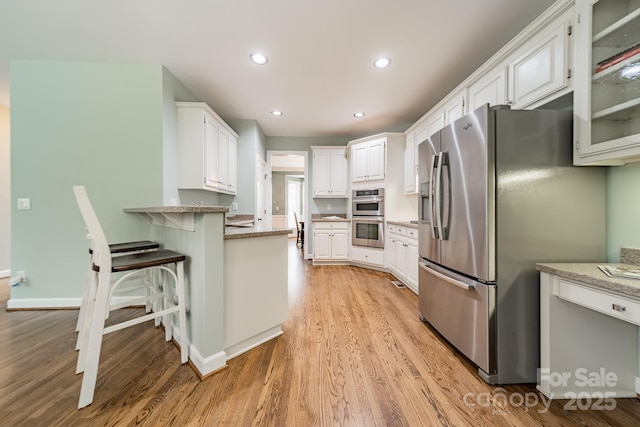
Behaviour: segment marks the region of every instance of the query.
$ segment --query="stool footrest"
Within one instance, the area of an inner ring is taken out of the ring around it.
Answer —
[[[143,316],[113,325],[104,328],[103,335],[123,329],[132,326],[169,314],[173,313],[178,311],[180,307],[176,306],[170,308],[162,310],[158,312],[151,313]]]

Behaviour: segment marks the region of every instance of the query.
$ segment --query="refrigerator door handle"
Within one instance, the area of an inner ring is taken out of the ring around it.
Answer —
[[[422,263],[419,263],[420,268],[424,269],[429,273],[445,281],[450,284],[454,285],[468,291],[476,288],[472,285],[464,283],[446,275],[436,271],[428,267]]]
[[[438,154],[433,154],[431,160],[432,169],[431,167],[430,186],[430,192],[429,196],[430,200],[431,214],[432,221],[431,222],[431,234],[433,239],[438,239],[437,230],[438,225],[437,222],[436,211],[435,194],[436,192],[435,175],[436,177]]]
[[[441,201],[442,203],[441,187],[442,169],[444,153],[440,152],[438,155],[437,164],[437,169],[435,191],[436,210],[435,223],[436,221],[438,239],[443,240],[444,238],[442,222],[442,210]]]

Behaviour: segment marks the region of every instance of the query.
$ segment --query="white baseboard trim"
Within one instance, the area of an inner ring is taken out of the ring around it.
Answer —
[[[227,361],[266,342],[283,334],[280,324],[274,327],[252,337],[241,342],[225,348],[225,353],[228,354],[226,359]]]
[[[193,365],[198,371],[202,377],[203,377],[226,366],[226,354],[223,350],[211,356],[204,358],[193,344],[190,344],[189,349],[189,357]]]
[[[7,302],[7,309],[56,309],[79,308],[81,303],[81,297],[75,298],[10,298]]]
[[[0,278],[4,278],[12,276],[11,275],[11,271],[10,269],[8,270],[0,270]]]
[[[10,298],[7,302],[7,309],[14,310],[63,309],[76,309],[80,308],[82,297],[73,297],[71,298]],[[123,303],[131,297],[112,297],[112,303]]]

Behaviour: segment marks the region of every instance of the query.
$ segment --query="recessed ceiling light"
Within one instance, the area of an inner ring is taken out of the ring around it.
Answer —
[[[385,57],[381,57],[381,58],[376,59],[373,66],[379,69],[385,68],[389,66],[391,61],[389,58]]]
[[[284,113],[278,110],[275,110],[271,111],[271,113],[273,116],[282,116],[283,114]]]
[[[365,116],[365,113],[363,112],[356,112],[355,114],[354,112],[354,117],[359,118],[361,118]]]
[[[267,56],[261,53],[251,53],[250,58],[255,64],[262,65],[267,64],[268,60]]]

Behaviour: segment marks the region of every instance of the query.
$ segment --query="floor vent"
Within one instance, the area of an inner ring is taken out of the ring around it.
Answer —
[[[391,283],[397,288],[405,288],[406,286],[400,281],[396,281],[391,281]]]

